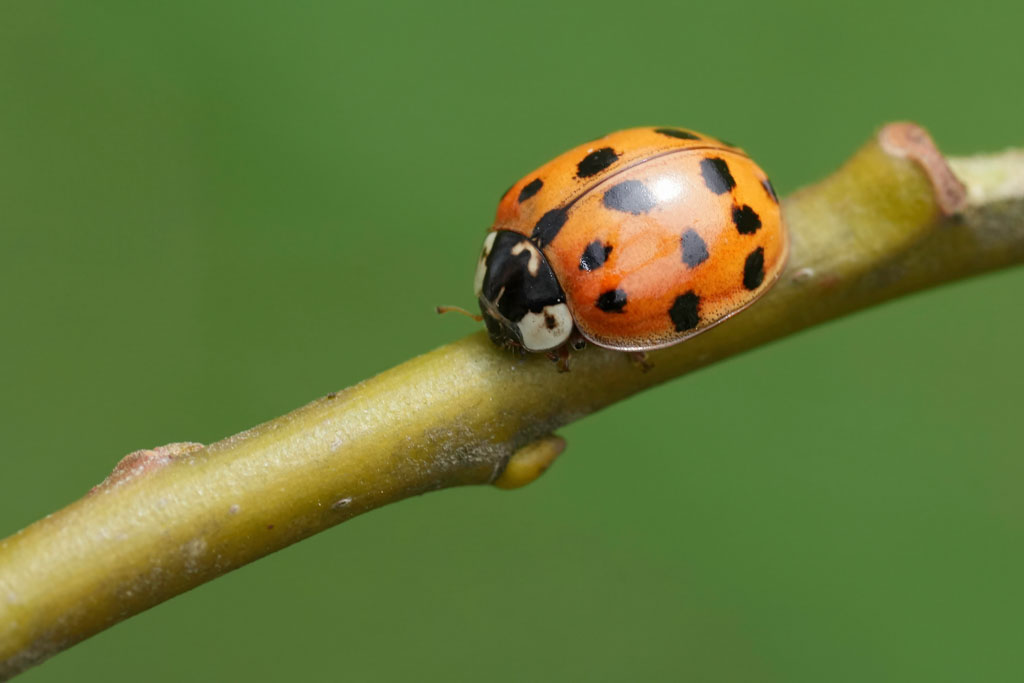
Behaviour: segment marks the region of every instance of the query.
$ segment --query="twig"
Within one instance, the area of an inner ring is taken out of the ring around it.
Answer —
[[[358,514],[407,497],[450,486],[493,483],[510,488],[533,480],[565,445],[550,433],[556,428],[656,384],[817,323],[927,286],[1024,261],[1024,152],[951,160],[954,177],[924,131],[910,124],[890,124],[831,177],[784,200],[783,207],[792,242],[789,266],[774,289],[748,311],[684,344],[651,354],[652,369],[645,373],[625,355],[592,347],[575,355],[570,373],[558,373],[547,358],[519,358],[494,348],[482,331],[250,430],[211,445],[178,444],[130,455],[104,483],[79,501],[0,542],[0,679],[5,679],[126,618],[211,579]]]

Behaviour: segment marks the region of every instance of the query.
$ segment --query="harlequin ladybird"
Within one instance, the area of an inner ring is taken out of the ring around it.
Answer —
[[[568,151],[521,179],[500,200],[494,225],[487,234],[476,271],[475,292],[490,336],[496,344],[531,351],[567,354],[568,346],[582,347],[584,339],[604,348],[626,351],[646,351],[669,346],[700,333],[748,306],[772,285],[783,268],[788,249],[777,197],[767,175],[739,148],[696,132],[677,128],[636,128],[617,132]]]

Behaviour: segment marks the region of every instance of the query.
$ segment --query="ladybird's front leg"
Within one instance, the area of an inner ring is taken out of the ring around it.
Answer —
[[[568,344],[563,344],[563,345],[552,351],[546,353],[548,358],[557,364],[557,368],[560,373],[569,371],[570,355],[570,349]]]
[[[547,357],[551,360],[556,363],[559,372],[568,372],[570,368],[571,351],[581,351],[586,347],[587,343],[586,339],[575,329],[566,343],[554,350],[547,352]]]
[[[636,351],[634,352],[628,352],[630,361],[636,365],[645,373],[649,371],[654,367],[653,363],[649,361],[649,357],[647,351]]]

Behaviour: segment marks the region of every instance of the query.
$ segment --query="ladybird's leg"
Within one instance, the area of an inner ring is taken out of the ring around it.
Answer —
[[[654,367],[653,363],[650,362],[646,351],[636,351],[634,352],[628,352],[630,360],[635,364],[640,367],[641,371],[646,373]]]
[[[568,345],[574,350],[579,351],[583,350],[587,345],[587,341],[577,329],[574,329],[568,341]]]
[[[518,488],[532,482],[547,470],[556,458],[564,451],[566,443],[563,438],[552,434],[543,437],[525,445],[511,455],[504,468],[492,483],[494,486],[504,489],[511,489]]]
[[[559,349],[559,355],[558,372],[568,372],[570,368],[569,368],[571,356],[571,351],[568,344],[563,344]]]
[[[547,358],[556,363],[559,372],[569,372],[570,350],[568,344],[563,344],[563,345],[552,351],[546,353]]]

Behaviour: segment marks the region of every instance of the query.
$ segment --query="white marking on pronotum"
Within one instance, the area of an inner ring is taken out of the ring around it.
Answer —
[[[530,351],[544,351],[552,349],[564,343],[571,334],[573,327],[572,317],[566,304],[560,303],[547,306],[539,313],[528,312],[517,324],[525,348]]]
[[[541,259],[541,255],[538,249],[531,243],[525,240],[519,242],[511,251],[511,255],[516,256],[524,251],[528,251],[530,255],[527,267],[531,276],[536,277],[539,271]]]
[[[481,254],[475,274],[474,287],[475,294],[477,298],[481,297],[483,284],[486,273],[486,261],[492,249],[497,233],[492,231],[486,236]]]

